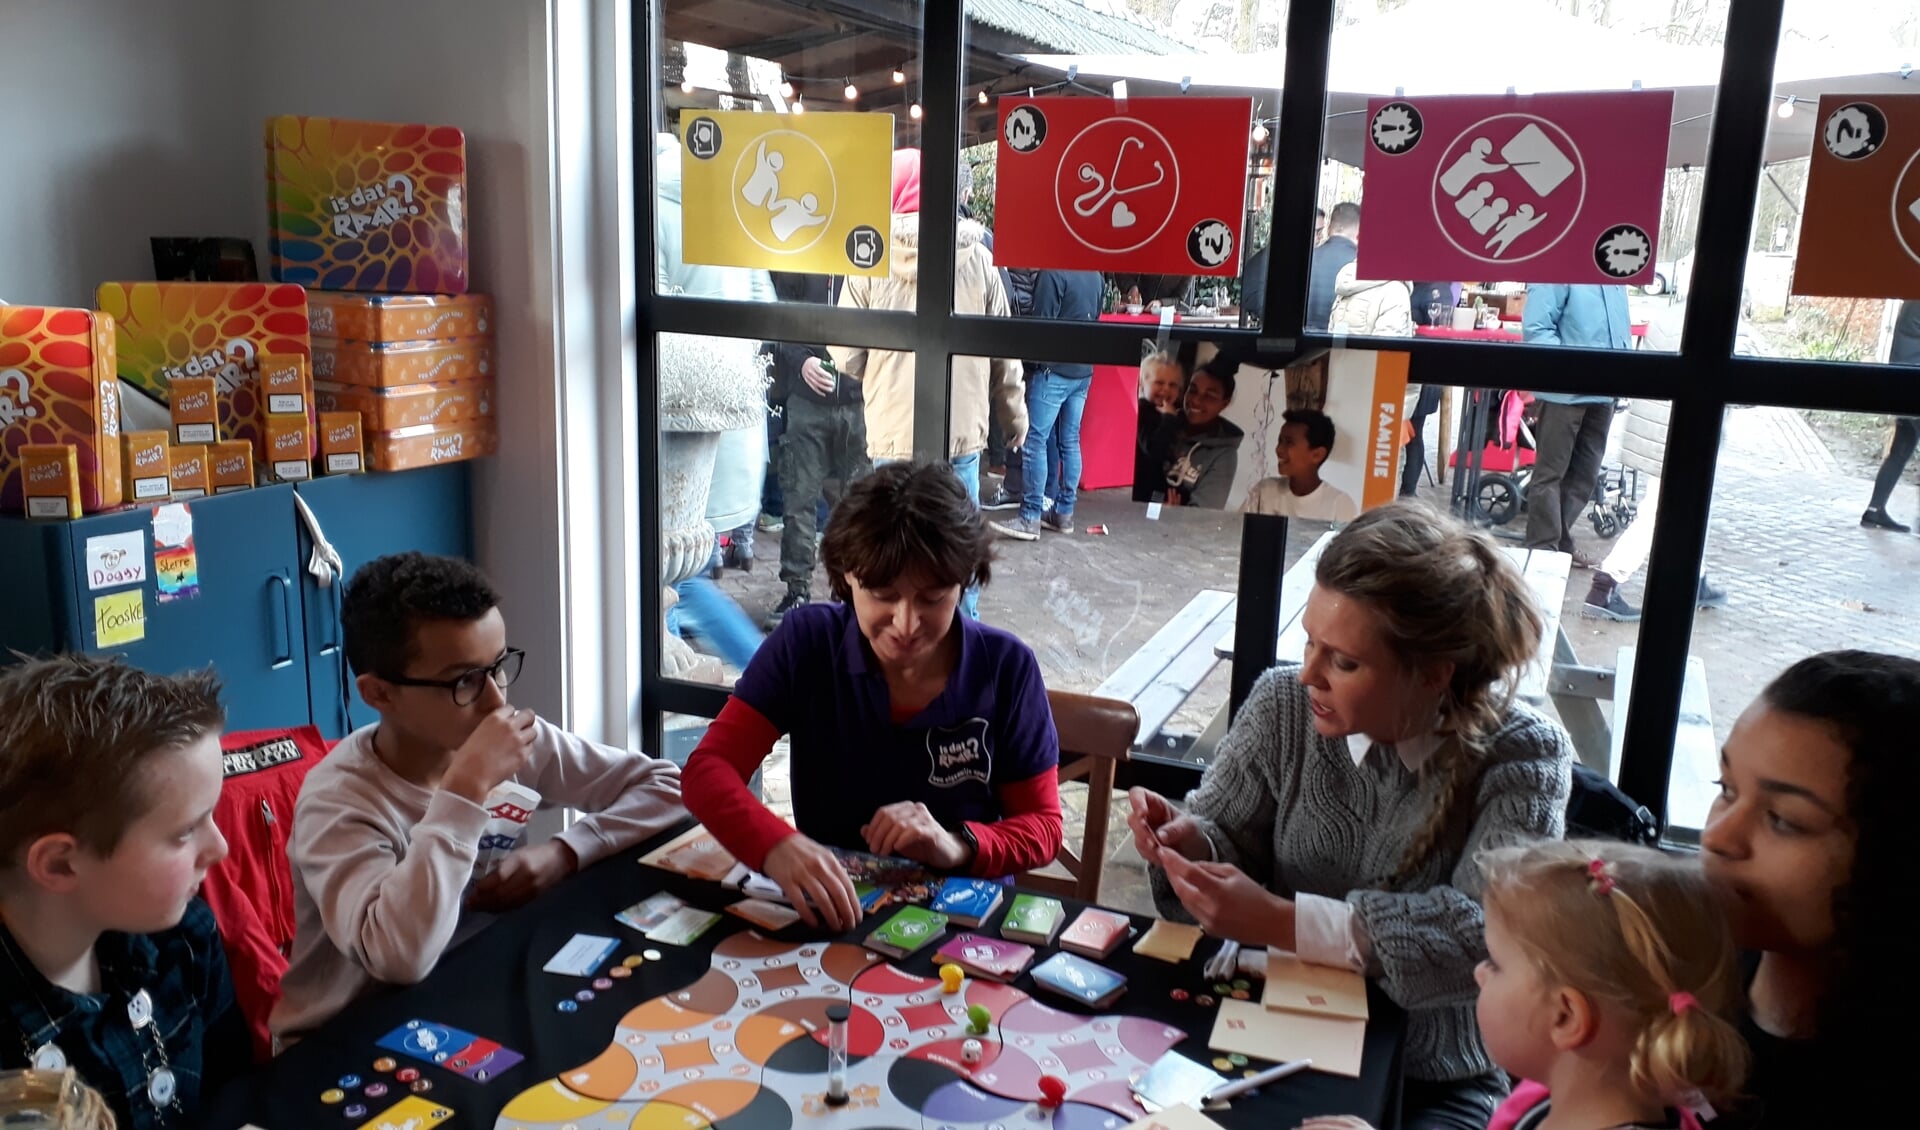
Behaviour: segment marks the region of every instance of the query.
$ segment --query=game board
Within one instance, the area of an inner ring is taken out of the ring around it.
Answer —
[[[598,1058],[520,1093],[505,1106],[496,1130],[626,1127],[642,1130],[790,1130],[807,1126],[830,1130],[1040,1130],[1116,1130],[1145,1115],[1130,1093],[1130,1082],[1186,1035],[1181,1029],[1136,1017],[1079,1015],[1049,1008],[1012,986],[969,978],[954,995],[944,993],[940,981],[908,974],[847,942],[792,945],[744,931],[717,944],[709,971],[691,985],[641,1003],[617,1022],[613,1042]],[[850,1104],[832,1109],[824,1103],[826,1007],[835,1002],[849,1003]],[[966,1009],[983,1004],[993,1017],[978,1065],[962,1063]],[[1039,1107],[1041,1075],[1058,1075],[1069,1083],[1065,1102],[1051,1111]]]

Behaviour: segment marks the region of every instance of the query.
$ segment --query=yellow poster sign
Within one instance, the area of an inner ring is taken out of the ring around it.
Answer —
[[[107,648],[143,640],[145,636],[145,619],[143,589],[135,588],[96,597],[94,603],[96,647]]]
[[[823,274],[884,276],[888,273],[893,127],[892,115],[872,113],[773,114],[744,111],[705,111],[687,117],[682,134],[682,252],[685,262]]]

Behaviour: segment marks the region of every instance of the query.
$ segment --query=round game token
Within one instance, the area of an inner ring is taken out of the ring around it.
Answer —
[[[345,1107],[342,1112],[343,1116],[349,1119],[358,1119],[366,1117],[369,1108],[362,1104],[353,1104]]]
[[[397,1064],[393,1058],[387,1057],[382,1057],[374,1061],[372,1066],[377,1072],[386,1073],[392,1072],[396,1068]]]
[[[361,1085],[362,1081],[359,1075],[349,1074],[341,1077],[338,1082],[338,1086],[344,1089],[351,1089],[356,1088]]]
[[[576,1012],[579,1006],[574,1000],[562,1000],[557,1003],[557,1010],[564,1013],[569,1013]]]
[[[1171,991],[1170,995],[1171,999],[1182,1002],[1186,1001],[1190,998],[1190,994],[1188,990],[1181,988],[1176,988]]]
[[[1212,995],[1202,994],[1194,998],[1194,1003],[1204,1008],[1209,1008],[1214,1006],[1216,1002]]]
[[[1248,1068],[1243,1071],[1243,1078],[1251,1078],[1256,1077],[1259,1073],[1256,1069]]]
[[[325,1090],[320,1096],[320,1101],[325,1104],[332,1105],[343,1102],[345,1098],[345,1092],[338,1088]]]
[[[592,989],[603,991],[613,988],[613,981],[608,977],[596,978],[592,983]]]
[[[1232,999],[1240,1001],[1246,1001],[1250,999],[1250,994],[1248,990],[1242,989],[1234,989],[1230,995]]]
[[[1212,986],[1215,993],[1222,996],[1227,995],[1232,991],[1233,986],[1227,983],[1217,983]]]
[[[660,961],[663,956],[660,950],[650,948],[642,952],[644,959],[648,961]]]
[[[417,1069],[410,1067],[399,1069],[396,1075],[396,1079],[401,1082],[406,1083],[410,1083],[416,1080],[421,1076]]]
[[[387,1084],[376,1082],[366,1086],[363,1093],[367,1098],[376,1099],[380,1098],[387,1094],[388,1090]]]
[[[1227,1070],[1233,1066],[1226,1057],[1216,1057],[1212,1062],[1212,1066],[1218,1070]]]
[[[619,965],[612,968],[608,971],[608,976],[613,979],[624,979],[632,977],[632,969],[625,965]]]
[[[623,959],[621,966],[630,970],[639,967],[645,960],[642,955],[634,954],[636,955],[630,955]]]
[[[1248,1059],[1244,1054],[1238,1053],[1230,1053],[1227,1058],[1232,1066],[1245,1067],[1248,1063]]]
[[[428,1092],[432,1089],[432,1084],[430,1080],[424,1079],[416,1079],[408,1086],[411,1092],[417,1094]]]
[[[1246,990],[1250,989],[1250,982],[1245,979],[1236,979],[1231,982],[1232,989]]]
[[[575,1000],[583,1003],[591,1001],[595,998],[595,992],[591,989],[585,989],[578,991],[575,995]]]

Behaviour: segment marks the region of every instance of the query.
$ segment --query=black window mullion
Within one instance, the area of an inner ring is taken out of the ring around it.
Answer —
[[[1262,313],[1262,338],[1280,339],[1276,347],[1290,350],[1303,328],[1314,230],[1313,214],[1316,204],[1326,108],[1326,91],[1335,0],[1293,0],[1288,9],[1283,84],[1274,161],[1276,172],[1270,231],[1266,307]]]
[[[659,43],[666,0],[650,0],[637,6],[632,23],[632,57],[634,70],[633,157],[634,208],[634,262],[642,277],[636,281],[636,406],[639,447],[637,505],[640,510],[640,614],[641,667],[640,748],[659,756],[664,752],[663,709],[660,701],[663,631],[661,548],[663,541],[662,515],[659,503],[660,464],[658,342],[661,323],[653,265],[656,261],[657,186],[655,133],[664,125],[658,118],[659,62],[654,46]]]
[[[959,105],[965,82],[966,0],[926,0],[922,52],[921,185],[917,294],[913,446],[916,460],[946,459],[951,391],[951,330],[954,306],[955,240],[957,224],[957,173],[961,142]]]
[[[1661,495],[1648,564],[1647,587],[1618,784],[1665,824],[1673,755],[1726,406],[1737,392],[1732,353],[1738,330],[1740,295],[1772,106],[1772,77],[1785,0],[1741,0],[1730,12],[1704,185],[1694,278],[1711,282],[1694,288],[1686,315],[1681,357],[1692,376],[1674,387]]]

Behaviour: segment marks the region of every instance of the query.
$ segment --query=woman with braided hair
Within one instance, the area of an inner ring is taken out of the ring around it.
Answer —
[[[1132,789],[1130,823],[1163,912],[1190,917],[1214,935],[1294,951],[1304,960],[1363,971],[1409,1014],[1403,1125],[1408,1130],[1483,1130],[1507,1088],[1482,1041],[1474,1016],[1475,966],[1485,955],[1477,852],[1563,834],[1572,760],[1571,742],[1561,727],[1514,700],[1513,690],[1541,635],[1542,619],[1525,581],[1489,538],[1414,500],[1403,500],[1366,512],[1333,538],[1319,561],[1303,617],[1308,639],[1302,666],[1272,670],[1257,683],[1184,809],[1144,789]]]

